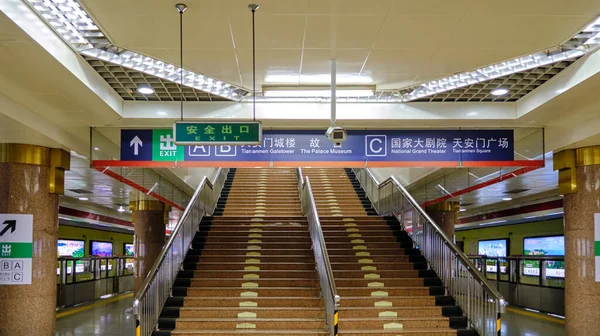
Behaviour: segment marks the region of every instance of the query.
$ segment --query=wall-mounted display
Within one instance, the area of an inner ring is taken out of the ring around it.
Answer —
[[[134,256],[134,244],[126,243],[125,243],[123,247],[123,255],[126,256]]]
[[[58,257],[68,257],[83,258],[85,255],[85,241],[81,240],[75,240],[59,239],[57,242],[57,251]]]
[[[549,256],[564,256],[565,249],[564,236],[552,236],[532,237],[524,238],[524,245],[523,255]],[[546,263],[546,276],[549,277],[564,278],[565,274],[564,261],[558,261],[548,260]],[[540,276],[540,266],[538,261],[528,260],[524,260],[523,274],[531,276]]]
[[[100,257],[111,257],[113,254],[113,243],[109,242],[93,241],[91,241],[91,250],[90,254],[91,256]]]

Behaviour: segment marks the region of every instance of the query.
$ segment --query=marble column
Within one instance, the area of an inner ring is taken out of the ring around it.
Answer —
[[[448,236],[452,240],[453,240],[455,229],[455,224],[457,220],[458,203],[446,201],[439,203],[427,207],[425,209],[427,213],[431,218]]]
[[[137,292],[157,258],[165,242],[166,221],[165,216],[166,208],[164,203],[156,200],[138,200],[132,202],[134,230],[135,236],[134,240],[135,256],[134,291]]]
[[[0,285],[0,335],[55,335],[57,246],[58,228],[58,194],[64,193],[64,170],[69,168],[70,160],[69,152],[59,149],[52,149],[38,146],[17,144],[0,144],[0,214],[33,214],[32,275],[31,285]]]
[[[600,213],[600,146],[563,151],[555,154],[554,163],[555,170],[559,170],[559,191],[564,197],[565,271],[565,293],[566,335],[597,335],[600,329],[600,283],[595,281],[595,269],[600,266],[595,264],[594,243],[594,214]]]

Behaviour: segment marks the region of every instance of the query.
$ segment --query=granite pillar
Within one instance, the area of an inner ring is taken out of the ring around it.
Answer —
[[[0,214],[31,214],[33,218],[32,271],[32,285],[0,285],[0,335],[6,336],[29,335],[55,335],[57,243],[58,231],[58,194],[64,192],[64,170],[69,168],[70,157],[68,152],[61,150],[29,145],[13,144],[0,144]]]
[[[166,221],[165,216],[166,208],[164,203],[156,200],[140,200],[132,202],[135,238],[134,240],[135,254],[134,293],[138,291],[150,270],[154,264],[165,242]]]
[[[455,229],[455,225],[457,218],[458,204],[453,202],[442,202],[426,207],[426,212],[431,218],[447,235],[451,240],[453,240]]]
[[[557,153],[554,160],[555,169],[559,170],[559,188],[564,197],[565,271],[565,293],[566,335],[597,335],[600,329],[600,283],[595,281],[595,269],[600,266],[595,264],[594,245],[594,214],[600,213],[600,147],[587,147],[574,150],[569,150]]]

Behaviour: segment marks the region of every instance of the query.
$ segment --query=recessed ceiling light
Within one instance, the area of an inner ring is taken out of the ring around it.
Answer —
[[[506,197],[501,199],[504,201],[510,201],[513,199],[509,197]]]
[[[98,151],[100,149],[98,147],[94,147],[94,150]]]
[[[158,111],[156,114],[159,116],[166,116],[168,115],[167,112],[163,111]]]
[[[147,86],[141,86],[137,88],[137,90],[139,93],[147,95],[150,94],[154,93],[154,90],[151,88]]]
[[[505,94],[508,93],[508,89],[504,88],[498,88],[492,91],[491,90],[491,94],[496,96],[500,96]]]
[[[119,212],[125,212],[126,210],[122,207],[124,206],[120,206],[117,210]]]
[[[87,201],[90,199],[86,197],[79,197],[81,198],[77,198],[81,201]]]

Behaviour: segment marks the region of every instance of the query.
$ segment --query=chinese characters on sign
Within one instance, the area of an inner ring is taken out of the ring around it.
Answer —
[[[0,285],[22,285],[31,284],[32,279],[33,231],[33,216],[20,214],[0,214]]]
[[[284,131],[270,130],[265,131],[261,140],[250,144],[241,142],[239,146],[228,144],[207,145],[203,143],[195,145],[183,146],[176,146],[172,130],[122,130],[121,161],[261,161],[267,162],[286,161],[310,162],[345,161],[424,162],[466,162],[470,161],[507,162],[514,160],[513,130],[424,130],[348,131],[348,139],[336,147],[325,135],[323,130]],[[240,132],[245,124],[220,125],[208,123],[204,124],[177,124],[192,136],[214,136],[217,140],[225,135],[245,134]],[[140,147],[137,154],[129,144],[134,137],[153,144]]]
[[[177,145],[207,145],[218,144],[231,145],[254,144],[259,144],[262,137],[262,127],[260,122],[198,122],[178,121],[173,126],[174,140]]]

